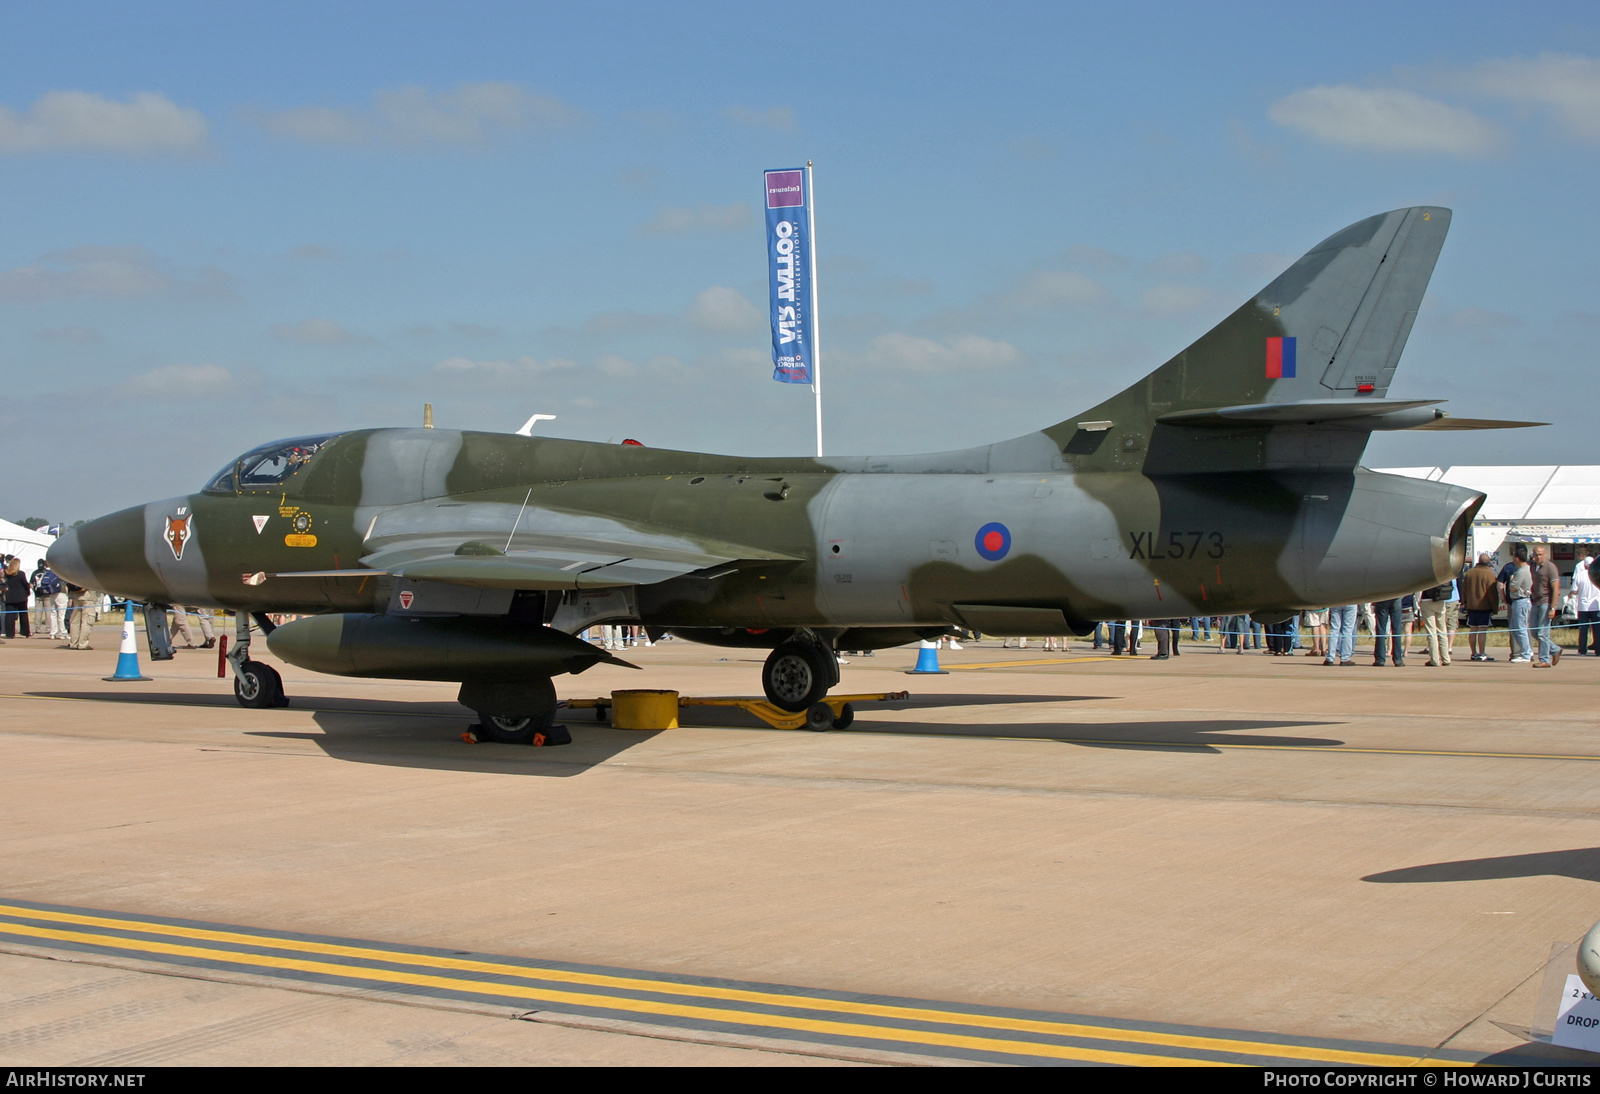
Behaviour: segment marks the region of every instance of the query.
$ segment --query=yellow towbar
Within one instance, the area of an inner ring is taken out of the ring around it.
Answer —
[[[655,730],[678,727],[678,710],[684,707],[701,706],[737,707],[751,713],[774,728],[823,730],[848,727],[854,719],[854,703],[874,701],[896,701],[910,698],[907,691],[826,696],[806,711],[789,712],[762,698],[729,696],[717,697],[687,697],[671,691],[634,690],[613,692],[609,697],[566,700],[567,709],[594,709],[598,721],[611,717],[613,728]]]

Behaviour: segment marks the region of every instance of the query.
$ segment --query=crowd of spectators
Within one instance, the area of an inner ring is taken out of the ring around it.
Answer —
[[[1423,635],[1428,667],[1451,666],[1463,616],[1466,625],[1470,661],[1495,661],[1487,643],[1495,615],[1505,607],[1510,662],[1548,669],[1560,662],[1563,650],[1553,635],[1559,628],[1576,628],[1578,656],[1600,656],[1600,578],[1591,572],[1595,556],[1583,558],[1566,584],[1543,544],[1513,547],[1510,561],[1497,572],[1487,552],[1450,581],[1395,598],[1371,603],[1334,606],[1257,620],[1249,615],[1118,621],[1095,625],[1093,648],[1109,648],[1110,656],[1138,655],[1143,634],[1154,634],[1157,649],[1150,659],[1163,660],[1180,653],[1177,640],[1186,626],[1197,641],[1203,627],[1208,641],[1215,629],[1217,651],[1319,658],[1325,666],[1354,666],[1358,631],[1365,630],[1372,638],[1374,666],[1404,666],[1418,630]]]

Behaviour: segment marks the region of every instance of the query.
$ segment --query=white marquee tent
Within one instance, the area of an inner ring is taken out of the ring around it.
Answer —
[[[31,573],[54,541],[53,537],[41,531],[34,531],[0,518],[0,552],[17,556],[22,561],[24,572]]]

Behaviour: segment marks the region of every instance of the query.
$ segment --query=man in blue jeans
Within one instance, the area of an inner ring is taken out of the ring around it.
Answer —
[[[1541,543],[1534,547],[1531,569],[1532,586],[1530,612],[1530,620],[1538,645],[1533,667],[1550,667],[1559,662],[1562,650],[1551,638],[1551,629],[1561,601],[1561,580],[1559,570],[1548,558],[1548,548]]]
[[[1225,652],[1231,649],[1243,654],[1245,646],[1244,635],[1246,627],[1246,617],[1238,615],[1220,617],[1218,634],[1219,640],[1218,652]]]
[[[1329,627],[1324,665],[1353,665],[1353,659],[1358,612],[1355,604],[1328,608]]]
[[[1404,626],[1402,616],[1402,598],[1374,602],[1375,666],[1385,666],[1392,655],[1393,665],[1404,666]]]
[[[1531,661],[1528,629],[1532,583],[1531,569],[1528,564],[1526,547],[1519,544],[1513,550],[1510,576],[1505,582],[1512,655],[1510,662],[1527,664]]]

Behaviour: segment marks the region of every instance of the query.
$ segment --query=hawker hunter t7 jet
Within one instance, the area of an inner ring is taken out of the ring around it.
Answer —
[[[993,635],[1082,635],[1098,620],[1245,613],[1270,621],[1301,609],[1387,598],[1450,579],[1462,565],[1467,530],[1485,495],[1460,487],[1374,473],[1357,466],[1372,431],[1523,425],[1446,417],[1432,401],[1386,397],[1450,222],[1448,209],[1416,207],[1370,217],[1331,236],[1179,355],[1102,404],[1029,435],[963,450],[912,456],[749,458],[449,429],[373,429],[271,442],[233,460],[195,493],[126,509],[70,531],[49,550],[50,564],[67,580],[152,604],[208,604],[238,613],[240,638],[230,655],[238,700],[250,707],[282,703],[281,679],[249,653],[249,617],[261,622],[269,650],[294,666],[341,675],[460,682],[459,696],[496,740],[528,740],[556,711],[553,677],[619,659],[575,636],[593,624],[625,621],[709,644],[770,649],[761,682],[773,703],[828,723],[822,698],[839,679],[833,650],[889,647],[965,626]],[[311,615],[272,629],[265,612]]]

